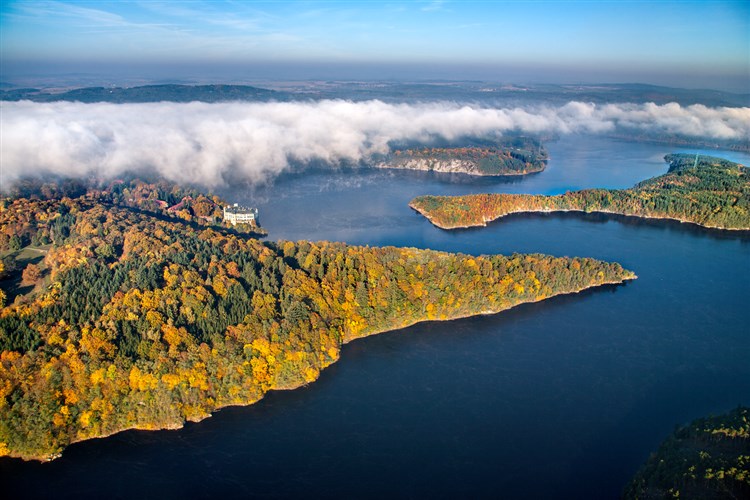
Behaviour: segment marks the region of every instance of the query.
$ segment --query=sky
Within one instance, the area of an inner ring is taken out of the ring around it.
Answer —
[[[750,3],[746,1],[416,1],[412,2],[338,1],[79,1],[3,1],[0,5],[0,70],[3,81],[26,75],[93,73],[150,78],[180,77],[225,80],[332,78],[337,79],[476,79],[524,83],[545,82],[638,82],[747,91],[750,84]]]

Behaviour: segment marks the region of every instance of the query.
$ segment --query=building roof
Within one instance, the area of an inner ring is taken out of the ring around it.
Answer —
[[[225,214],[232,214],[236,215],[245,214],[256,214],[258,210],[255,208],[247,207],[238,205],[237,203],[232,206],[223,207]]]

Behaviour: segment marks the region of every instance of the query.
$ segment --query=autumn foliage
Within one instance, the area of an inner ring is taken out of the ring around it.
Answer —
[[[750,229],[750,184],[747,167],[717,158],[702,156],[696,159],[695,155],[669,155],[665,158],[671,165],[668,173],[642,182],[630,189],[620,190],[593,189],[571,192],[555,196],[503,194],[482,194],[450,197],[440,196],[423,196],[413,199],[410,206],[424,215],[435,225],[446,229],[484,225],[488,222],[512,213],[566,211],[607,212],[633,216],[673,219],[721,229]]]
[[[112,194],[102,193],[97,197],[37,199],[23,198],[6,199],[0,217],[2,234],[21,234],[26,242],[46,237],[52,244],[44,260],[50,284],[0,310],[0,454],[39,459],[54,456],[71,443],[128,429],[176,428],[188,420],[200,420],[222,406],[252,404],[270,389],[291,388],[314,381],[323,369],[338,359],[343,342],[425,320],[438,320],[500,311],[518,304],[634,277],[619,265],[588,259],[525,255],[477,257],[406,248],[354,247],[339,243],[286,242],[266,243],[215,224],[200,225],[145,209],[98,201]]]

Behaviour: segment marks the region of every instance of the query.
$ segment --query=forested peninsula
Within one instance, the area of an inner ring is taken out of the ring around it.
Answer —
[[[664,157],[670,166],[666,174],[646,180],[629,189],[618,190],[592,189],[570,192],[554,196],[505,194],[482,194],[450,197],[446,196],[420,196],[410,202],[410,206],[426,217],[435,225],[444,229],[485,226],[488,222],[513,213],[571,211],[616,213],[620,215],[677,220],[711,228],[730,230],[750,230],[750,186],[747,167],[724,159],[700,155],[672,154]]]
[[[155,185],[133,182],[94,189],[87,187],[52,188],[0,199],[0,256],[3,260],[0,320],[0,455],[42,460],[54,458],[69,444],[126,430],[178,428],[186,421],[199,421],[223,406],[254,404],[269,390],[294,388],[315,381],[321,370],[337,360],[344,342],[428,320],[441,320],[498,312],[523,303],[635,278],[634,274],[618,265],[586,258],[556,258],[542,255],[474,256],[408,248],[372,248],[325,242],[265,242],[212,219],[208,209],[222,201],[194,192],[188,196],[176,186],[166,190]],[[183,203],[170,218],[161,201]]]
[[[527,138],[516,138],[501,144],[484,144],[459,147],[429,147],[402,149],[396,149],[384,159],[374,163],[375,168],[385,168],[430,171],[449,173],[462,173],[481,176],[500,176],[523,175],[544,171],[549,156],[542,144]]]
[[[663,442],[658,450],[652,454],[624,491],[624,498],[630,500],[656,500],[678,498],[697,498],[708,500],[750,498],[750,408],[738,407],[727,414],[697,419],[688,425],[679,428]]]

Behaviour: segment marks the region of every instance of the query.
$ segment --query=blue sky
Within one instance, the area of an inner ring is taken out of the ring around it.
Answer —
[[[3,1],[0,7],[0,54],[6,75],[23,68],[74,68],[81,71],[117,65],[139,68],[176,67],[237,67],[254,64],[339,68],[368,66],[411,69],[410,75],[420,74],[415,68],[444,68],[445,77],[461,78],[462,67],[470,78],[503,74],[502,68],[562,79],[606,79],[606,74],[622,81],[683,77],[718,82],[728,79],[742,86],[750,70],[750,1],[611,1],[607,2],[525,1],[324,2],[156,1]]]

